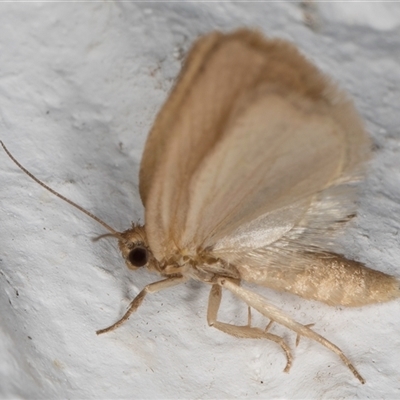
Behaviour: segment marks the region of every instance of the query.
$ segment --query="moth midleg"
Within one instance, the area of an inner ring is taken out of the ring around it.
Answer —
[[[147,294],[155,293],[162,290],[181,284],[189,279],[185,277],[173,277],[160,281],[152,283],[144,287],[138,295],[133,299],[128,308],[128,309],[121,319],[116,322],[112,325],[106,328],[96,331],[97,335],[105,333],[113,330],[117,328],[125,322],[130,316],[133,313],[137,310],[142,303],[144,299]]]
[[[250,326],[250,319],[248,319],[248,324],[244,326],[240,326],[221,322],[217,320],[217,316],[222,297],[222,293],[221,288],[218,284],[214,284],[211,289],[209,297],[207,316],[208,325],[213,327],[227,334],[240,338],[267,339],[275,342],[281,346],[286,355],[287,363],[284,369],[284,372],[289,372],[292,362],[292,357],[289,346],[286,343],[283,338],[273,334],[264,331],[258,328]]]
[[[342,350],[332,343],[306,326],[299,323],[283,313],[281,310],[267,303],[267,301],[264,297],[246,289],[245,289],[229,279],[223,278],[218,278],[217,283],[218,285],[227,289],[245,302],[249,306],[250,306],[268,318],[280,324],[285,326],[300,335],[313,339],[337,354],[361,383],[365,383],[365,381],[350,361],[344,354]]]

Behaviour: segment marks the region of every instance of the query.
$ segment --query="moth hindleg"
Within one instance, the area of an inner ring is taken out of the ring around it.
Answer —
[[[318,342],[338,355],[360,382],[364,384],[365,381],[350,361],[345,355],[342,350],[322,336],[318,334],[308,327],[297,322],[290,317],[286,315],[280,310],[267,302],[265,298],[258,294],[249,290],[245,289],[234,282],[226,278],[218,278],[217,285],[225,288],[241,299],[249,306],[255,309],[263,315],[272,320],[294,331],[299,335],[307,337]]]
[[[221,288],[218,284],[214,284],[211,289],[209,299],[207,315],[207,321],[209,325],[223,332],[236,337],[241,338],[266,339],[274,341],[281,346],[286,355],[287,361],[284,372],[289,372],[292,362],[292,356],[289,347],[284,340],[284,339],[278,336],[264,331],[258,328],[250,326],[251,318],[249,312],[248,324],[244,326],[240,326],[221,322],[217,320],[217,316],[222,296]]]

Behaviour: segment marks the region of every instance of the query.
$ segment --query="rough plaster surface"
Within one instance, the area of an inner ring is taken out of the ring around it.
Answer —
[[[19,160],[45,182],[121,231],[144,215],[138,195],[138,167],[146,135],[179,70],[182,56],[196,36],[214,29],[230,30],[243,25],[260,28],[266,35],[289,39],[297,44],[307,56],[351,93],[376,144],[369,174],[361,199],[360,211],[337,246],[340,251],[375,268],[400,276],[400,123],[399,110],[400,86],[400,5],[396,3],[321,3],[312,8],[302,8],[299,3],[148,3],[91,2],[85,3],[4,3],[0,4],[0,137]],[[283,335],[293,348],[294,364],[289,375],[282,372],[286,360],[279,347],[268,341],[234,339],[206,326],[207,287],[193,282],[152,296],[122,328],[98,338],[95,333],[121,316],[129,302],[145,284],[157,279],[144,271],[133,273],[126,269],[111,238],[93,243],[91,239],[105,231],[96,223],[45,191],[17,169],[4,153],[0,152],[1,179],[0,240],[0,397],[56,399],[157,398],[388,398],[400,397],[400,301],[356,309],[334,308],[288,295],[262,290],[273,302],[302,323],[315,323],[315,329],[342,348],[368,382],[362,386],[336,356],[316,343],[305,339],[295,349],[294,334],[276,325],[273,332]],[[245,321],[246,307],[227,295],[221,315],[225,321]],[[312,29],[305,23],[311,19]]]

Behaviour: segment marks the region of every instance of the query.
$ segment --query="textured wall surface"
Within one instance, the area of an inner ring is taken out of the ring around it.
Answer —
[[[138,167],[146,135],[181,66],[182,56],[197,36],[215,29],[228,31],[241,26],[257,27],[269,36],[291,39],[309,58],[351,94],[375,143],[373,160],[362,192],[359,216],[352,221],[337,247],[339,251],[376,269],[400,276],[400,3],[322,3],[313,5],[296,3],[140,3],[99,2],[95,3],[1,3],[0,24],[0,137],[19,160],[45,182],[119,230],[127,229],[132,221],[143,220],[143,211],[138,194]],[[342,348],[368,382],[362,386],[334,354],[306,338],[295,348],[295,334],[276,325],[272,332],[283,335],[293,349],[294,364],[289,374],[282,373],[286,358],[273,342],[235,339],[206,326],[207,287],[193,282],[150,296],[124,326],[108,334],[96,337],[95,331],[114,322],[142,287],[157,278],[144,271],[127,271],[111,238],[93,243],[91,239],[104,232],[102,227],[35,184],[0,151],[0,244],[0,398],[92,399],[123,398],[371,398],[400,396],[400,301],[356,309],[334,308],[288,295],[261,290],[275,304],[302,323],[315,323],[314,329]],[[227,295],[220,314],[224,321],[246,321],[246,306]],[[261,326],[267,322],[257,317],[254,322]]]

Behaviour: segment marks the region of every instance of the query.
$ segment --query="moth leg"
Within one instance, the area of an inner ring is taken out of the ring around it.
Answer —
[[[276,342],[282,348],[286,355],[287,361],[284,372],[289,372],[292,362],[292,356],[289,348],[283,338],[266,332],[258,328],[250,326],[250,320],[248,320],[248,325],[242,326],[224,323],[216,320],[221,301],[222,295],[221,287],[215,283],[211,289],[209,299],[207,315],[207,319],[208,325],[218,329],[219,330],[230,335],[240,338],[267,339]],[[250,311],[247,316],[251,316]]]
[[[251,308],[252,307],[248,306],[248,325],[250,328],[251,324]],[[264,332],[268,332],[274,322],[275,321],[271,320],[270,321],[264,329]],[[314,324],[309,324],[312,325]]]
[[[296,348],[299,344],[301,336],[300,334],[297,334],[296,339],[296,343],[295,341],[296,346]],[[304,326],[309,328],[315,325],[316,324],[313,323],[305,325]]]
[[[269,320],[271,321],[269,322],[264,330],[266,332],[269,330],[274,322],[273,320]]]
[[[175,286],[187,281],[187,278],[183,277],[173,277],[161,281],[155,282],[144,287],[140,293],[136,296],[130,304],[126,312],[121,319],[116,322],[112,325],[106,328],[96,331],[97,335],[105,333],[113,330],[117,328],[125,322],[130,316],[133,313],[138,309],[147,294],[155,293],[162,290]]]
[[[217,284],[227,289],[245,302],[249,306],[250,306],[268,318],[292,330],[298,334],[314,340],[318,342],[339,356],[359,381],[364,385],[365,381],[350,361],[344,354],[342,350],[332,343],[306,326],[299,323],[286,315],[280,310],[267,302],[265,298],[258,294],[249,290],[245,289],[234,282],[226,278],[217,278]]]

